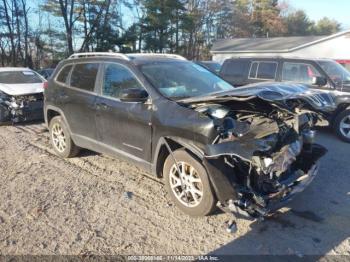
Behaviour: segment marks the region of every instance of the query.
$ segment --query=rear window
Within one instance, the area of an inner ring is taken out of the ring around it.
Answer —
[[[0,72],[0,83],[9,84],[25,84],[38,83],[42,83],[43,81],[35,72],[28,70],[26,71],[12,71]]]
[[[71,76],[71,80],[70,82],[71,86],[80,89],[87,91],[93,92],[94,90],[97,75],[99,67],[99,63],[88,63],[84,64],[76,64],[74,68]]]
[[[277,70],[277,63],[275,62],[253,62],[251,65],[250,71],[249,78],[256,79],[270,80],[274,80],[276,76]]]
[[[242,60],[234,60],[226,62],[225,62],[222,73],[223,75],[235,77],[240,77],[247,76],[247,69],[248,61]]]
[[[71,65],[64,67],[60,72],[56,80],[61,83],[67,83],[68,77],[72,67]]]

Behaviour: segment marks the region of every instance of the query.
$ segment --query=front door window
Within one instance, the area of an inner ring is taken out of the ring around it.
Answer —
[[[299,83],[312,84],[313,82],[313,78],[317,76],[322,76],[319,72],[315,67],[310,64],[298,63],[292,63],[288,62],[283,64],[282,79],[282,81],[290,81]]]
[[[124,66],[116,64],[108,64],[105,69],[104,82],[102,90],[103,95],[119,99],[120,97],[121,90],[126,89],[143,89],[140,83],[132,72]]]

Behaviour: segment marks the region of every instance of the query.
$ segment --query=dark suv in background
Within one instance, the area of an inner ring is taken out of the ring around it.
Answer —
[[[193,61],[197,64],[216,74],[220,74],[221,64],[216,62],[210,61]]]
[[[45,90],[45,118],[54,150],[60,157],[72,157],[77,155],[81,147],[118,157],[123,157],[164,180],[169,195],[181,210],[188,214],[196,216],[209,214],[217,205],[227,212],[240,212],[255,217],[264,216],[277,209],[293,196],[304,189],[316,175],[319,160],[327,150],[313,142],[315,132],[311,130],[318,114],[310,111],[317,111],[320,105],[314,101],[322,101],[322,107],[326,107],[331,98],[318,92],[310,92],[301,85],[297,92],[286,86],[267,85],[249,89],[237,89],[206,69],[179,56],[159,54],[141,54],[85,53],[72,56],[58,65]]]
[[[350,72],[333,60],[321,59],[286,58],[276,57],[252,57],[250,58],[234,58],[225,60],[220,72],[221,77],[236,87],[255,83],[276,81],[274,82],[292,82],[306,84],[311,88],[321,90],[332,93],[335,97],[336,106],[335,110],[326,114],[327,119],[339,137],[346,142],[350,142]]]

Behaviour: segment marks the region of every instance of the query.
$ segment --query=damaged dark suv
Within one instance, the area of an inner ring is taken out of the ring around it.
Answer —
[[[315,111],[321,106],[326,107],[332,98],[316,91],[310,91],[302,85],[271,84],[237,89],[204,68],[176,55],[144,54],[83,53],[74,55],[59,64],[44,93],[45,98],[44,113],[54,150],[60,157],[74,157],[83,148],[119,157],[123,157],[163,179],[170,197],[183,212],[195,216],[207,215],[217,206],[228,212],[238,212],[255,217],[263,217],[282,206],[295,194],[301,191],[310,183],[317,173],[318,161],[327,151],[322,146],[315,144],[313,126],[319,116]]]

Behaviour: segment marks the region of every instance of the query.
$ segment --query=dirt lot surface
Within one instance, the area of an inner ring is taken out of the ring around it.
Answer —
[[[230,234],[225,231],[224,222],[229,219],[229,215],[220,213],[209,217],[193,219],[183,214],[167,200],[165,191],[159,181],[123,161],[90,152],[83,152],[80,157],[68,160],[60,159],[53,154],[48,139],[48,134],[42,124],[31,124],[20,126],[0,126],[0,254],[161,254],[294,254],[299,255],[350,254],[350,145],[340,141],[327,131],[321,131],[317,140],[329,149],[328,155],[323,159],[319,175],[308,189],[300,195],[276,216],[262,222],[238,220],[238,233]]]

